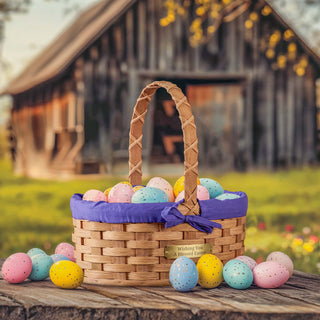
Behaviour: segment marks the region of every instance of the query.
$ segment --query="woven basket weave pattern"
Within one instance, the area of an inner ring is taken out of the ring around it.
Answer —
[[[166,229],[163,223],[137,223],[115,224],[73,219],[74,231],[72,239],[75,244],[75,256],[77,264],[84,270],[84,279],[85,283],[122,286],[164,286],[169,285],[169,270],[174,259],[166,259],[165,254],[165,246],[180,245],[200,245],[208,243],[212,245],[212,253],[219,257],[224,263],[244,253],[245,223],[247,217],[243,217],[218,220],[212,220],[222,224],[222,229],[214,229],[212,233],[205,233],[197,230],[185,223]],[[164,87],[172,97],[176,105],[182,125],[184,145],[185,187],[185,200],[177,207],[183,215],[199,215],[200,207],[197,198],[198,152],[196,130],[190,104],[180,89],[174,84],[164,81],[156,81],[147,86],[142,92],[135,106],[131,123],[129,150],[129,182],[136,185],[141,185],[142,173],[141,169],[142,133],[144,119],[149,101],[158,88]],[[192,258],[197,263],[198,258]]]

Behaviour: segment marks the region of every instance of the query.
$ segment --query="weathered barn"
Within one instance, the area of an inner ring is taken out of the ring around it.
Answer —
[[[316,161],[317,126],[316,121],[316,83],[320,70],[320,59],[265,0],[251,1],[250,7],[234,19],[225,19],[211,39],[196,47],[190,45],[188,32],[192,17],[192,0],[188,19],[177,16],[175,22],[164,28],[158,23],[165,14],[162,0],[118,0],[100,2],[81,14],[76,21],[52,43],[6,88],[5,92],[13,96],[12,121],[17,143],[15,159],[15,171],[33,176],[53,172],[83,173],[114,172],[128,159],[128,136],[130,120],[135,102],[142,88],[154,80],[168,80],[177,84],[183,89],[192,105],[196,121],[199,141],[199,159],[201,168],[232,169],[243,169],[254,167],[271,168],[312,163]],[[159,92],[152,103],[144,129],[144,140],[143,159],[149,169],[155,164],[171,161],[179,163],[184,152],[181,147],[181,133],[171,102],[164,92]]]

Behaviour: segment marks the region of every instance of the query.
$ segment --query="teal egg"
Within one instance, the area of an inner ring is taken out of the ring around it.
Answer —
[[[234,259],[226,263],[226,264],[223,269],[223,277],[226,283],[231,287],[237,289],[246,289],[251,286],[251,285],[253,281],[253,274],[249,266],[240,260]]]
[[[42,254],[46,255],[46,253],[42,250],[38,248],[34,248],[30,249],[27,253],[30,257],[40,254]]]
[[[54,263],[52,258],[50,256],[42,254],[38,254],[31,257],[32,263],[32,271],[30,275],[29,274],[29,279],[37,281],[46,279],[49,275],[49,272],[52,265]]]
[[[168,202],[169,200],[167,194],[162,190],[152,187],[147,187],[140,189],[135,192],[132,197],[131,200],[132,203],[151,203]]]
[[[216,197],[216,199],[224,201],[222,200],[229,200],[236,199],[240,198],[240,196],[232,193],[226,193],[222,194]]]
[[[224,193],[224,190],[220,184],[216,181],[212,179],[206,178],[201,178],[200,180],[200,184],[203,186],[209,191],[210,199],[216,198],[218,196]]]

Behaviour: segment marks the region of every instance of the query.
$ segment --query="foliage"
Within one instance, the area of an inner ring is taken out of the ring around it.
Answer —
[[[292,257],[297,269],[309,272],[319,273],[320,253],[319,244],[316,240],[320,235],[319,211],[320,205],[320,168],[308,168],[301,170],[270,172],[231,173],[221,176],[212,176],[212,174],[201,174],[201,176],[210,176],[219,181],[226,190],[236,191],[241,190],[247,193],[249,200],[246,246],[248,255],[256,257],[266,257],[271,251],[278,250],[284,251]],[[102,191],[120,181],[124,177],[102,177],[97,180],[85,177],[68,181],[50,181],[30,179],[25,177],[17,177],[12,174],[9,162],[0,159],[0,203],[1,207],[0,224],[0,256],[5,257],[17,251],[26,251],[33,247],[40,247],[49,253],[53,252],[56,245],[63,241],[71,242],[72,224],[69,202],[71,195],[76,192],[84,193],[88,189],[94,188]],[[173,184],[177,178],[171,177],[167,179]]]

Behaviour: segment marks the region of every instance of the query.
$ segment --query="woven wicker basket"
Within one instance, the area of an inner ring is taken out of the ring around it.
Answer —
[[[72,239],[75,244],[75,256],[77,264],[84,270],[84,282],[92,284],[124,286],[164,286],[169,285],[169,271],[172,263],[176,257],[170,256],[170,249],[179,247],[186,256],[184,249],[193,248],[192,258],[196,263],[201,254],[208,251],[219,257],[224,263],[244,253],[245,224],[246,220],[245,215],[241,217],[217,220],[212,220],[221,224],[222,229],[214,229],[212,233],[205,233],[197,230],[185,223],[166,229],[163,223],[107,223],[73,219],[74,231]],[[142,134],[144,119],[149,101],[157,89],[161,87],[165,88],[172,97],[178,109],[183,131],[185,154],[185,201],[178,206],[179,211],[185,215],[200,215],[200,208],[197,198],[198,155],[196,129],[190,105],[181,90],[175,85],[169,82],[158,81],[150,84],[142,92],[135,107],[131,123],[129,151],[129,181],[135,185],[140,185],[142,176],[141,168]],[[193,246],[198,246],[195,251]]]

